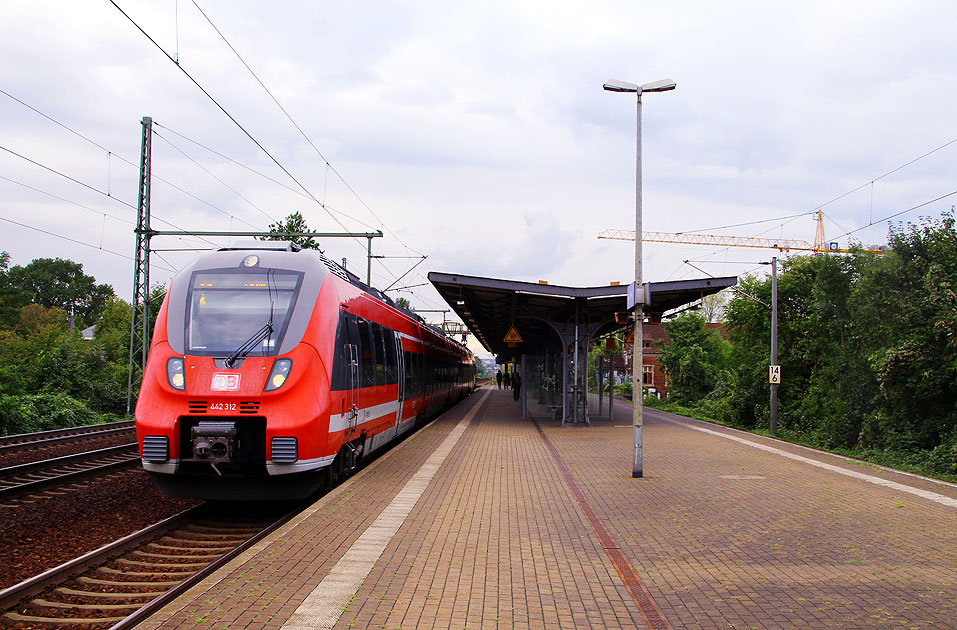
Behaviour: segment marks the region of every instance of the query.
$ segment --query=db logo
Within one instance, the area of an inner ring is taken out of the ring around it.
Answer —
[[[240,386],[241,376],[239,373],[214,373],[212,377],[211,390],[214,391],[238,391]]]

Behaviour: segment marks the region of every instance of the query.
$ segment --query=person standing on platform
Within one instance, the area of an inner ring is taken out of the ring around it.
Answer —
[[[496,380],[498,388],[499,389],[503,388],[502,387],[503,376],[501,370],[498,370],[496,374]]]
[[[521,389],[522,382],[519,374],[516,371],[512,376],[513,400],[518,401]]]
[[[506,370],[504,374],[504,387],[507,391],[510,388],[512,380],[512,376],[510,372]]]

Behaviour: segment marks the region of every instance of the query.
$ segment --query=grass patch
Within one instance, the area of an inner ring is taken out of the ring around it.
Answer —
[[[957,474],[941,473],[933,468],[927,460],[931,457],[930,451],[907,452],[888,450],[857,448],[853,449],[839,448],[827,448],[804,435],[780,428],[775,439],[824,451],[858,460],[862,462],[951,482],[957,482]],[[745,428],[714,418],[704,409],[697,407],[689,407],[670,403],[667,399],[659,399],[650,397],[645,400],[645,406],[715,424],[734,428],[757,435],[772,437],[768,428]]]

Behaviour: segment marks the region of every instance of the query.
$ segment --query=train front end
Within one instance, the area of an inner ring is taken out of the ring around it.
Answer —
[[[245,249],[223,250],[201,257],[175,277],[160,311],[135,412],[136,426],[143,464],[161,493],[167,496],[229,500],[293,499],[307,496],[321,484],[321,470],[332,461],[336,449],[328,444],[329,372],[322,354],[331,350],[338,314],[334,295],[329,309],[323,308],[324,294],[335,290],[326,280],[329,274],[314,252],[295,252],[287,245],[285,250]]]

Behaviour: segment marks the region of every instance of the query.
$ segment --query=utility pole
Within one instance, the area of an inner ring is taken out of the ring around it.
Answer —
[[[134,259],[133,294],[131,318],[130,346],[128,372],[128,387],[126,415],[130,415],[131,410],[134,373],[137,367],[144,371],[149,347],[149,258],[150,216],[151,150],[152,124],[152,117],[143,117],[142,122],[142,131],[137,214],[137,222],[135,230],[136,244]]]
[[[771,366],[772,373],[778,366],[777,329],[777,307],[778,303],[777,296],[777,257],[772,257],[771,265],[772,267],[772,308],[771,331]],[[772,436],[776,436],[778,413],[778,404],[777,391],[780,374],[779,371],[777,380],[772,376],[770,380],[770,407],[769,430]]]
[[[411,309],[415,313],[441,313],[443,318],[442,329],[445,333],[446,325],[446,315],[451,309]]]

